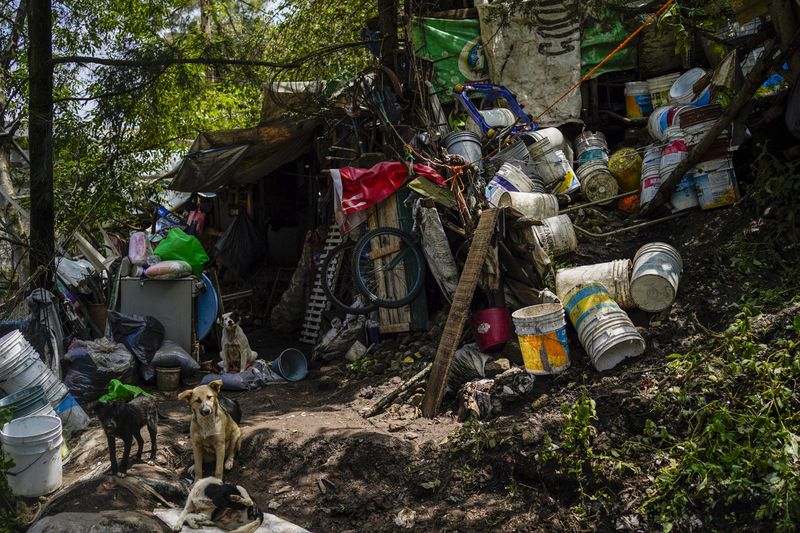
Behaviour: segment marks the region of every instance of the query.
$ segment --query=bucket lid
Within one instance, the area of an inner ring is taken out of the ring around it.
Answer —
[[[0,441],[7,443],[32,442],[38,440],[49,439],[61,433],[62,429],[62,424],[61,420],[58,416],[46,415],[34,415],[26,417],[15,419],[5,424],[0,431]]]
[[[522,308],[513,312],[511,316],[513,320],[520,320],[537,319],[557,315],[564,316],[564,309],[562,305],[558,303],[546,303],[544,304],[538,304]]]

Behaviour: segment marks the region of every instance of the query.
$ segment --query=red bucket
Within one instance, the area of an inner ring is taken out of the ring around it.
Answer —
[[[482,310],[473,314],[470,321],[470,326],[476,342],[481,351],[486,352],[499,351],[510,338],[512,334],[512,327],[511,314],[509,309],[504,307],[496,307]]]

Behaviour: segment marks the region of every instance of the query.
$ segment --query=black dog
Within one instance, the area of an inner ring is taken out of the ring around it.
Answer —
[[[132,439],[136,439],[138,447],[136,460],[141,461],[143,449],[142,427],[146,425],[150,436],[151,446],[150,461],[155,460],[156,449],[158,411],[155,399],[143,395],[126,402],[117,401],[111,402],[98,402],[95,408],[102,426],[107,436],[111,465],[111,473],[124,477],[127,471],[132,443]],[[121,438],[124,444],[124,449],[122,461],[118,468],[116,457],[115,437]]]
[[[233,533],[254,533],[263,522],[264,516],[253,501],[244,487],[236,485],[223,483],[218,478],[208,477],[199,480],[194,484],[187,498],[185,506],[173,528],[174,531],[181,531],[185,522],[193,529],[199,529],[205,526],[214,526]]]
[[[218,399],[219,404],[223,407],[237,425],[240,424],[242,415],[240,406],[237,400],[219,396]]]

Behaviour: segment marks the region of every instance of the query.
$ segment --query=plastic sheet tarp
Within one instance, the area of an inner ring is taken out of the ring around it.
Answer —
[[[492,82],[505,85],[516,96],[519,103],[525,105],[525,111],[536,118],[580,80],[581,42],[577,0],[551,0],[539,3],[531,3],[525,14],[505,20],[498,11],[501,7],[485,0],[477,0],[476,4],[481,24],[481,36]],[[575,120],[580,116],[581,104],[581,93],[575,90],[539,120],[540,126],[555,126]]]
[[[66,370],[63,381],[73,396],[80,402],[92,401],[96,400],[107,391],[109,382],[114,379],[121,379],[125,381],[136,377],[135,370],[135,360],[129,351],[123,346],[105,355],[104,359],[98,358],[99,367],[86,344],[77,342],[67,353],[64,358]]]
[[[164,177],[172,179],[168,189],[185,192],[214,192],[227,185],[237,185],[253,183],[280,167],[295,160],[313,147],[312,137],[319,122],[314,120],[298,123],[283,119],[277,119],[263,125],[251,128],[203,132],[194,141],[187,155],[178,167]]]
[[[414,215],[416,223],[420,228],[422,236],[422,248],[429,268],[446,299],[451,302],[459,281],[459,273],[437,209],[422,206],[420,199],[414,204]]]
[[[581,36],[581,76],[585,75],[601,62],[604,58],[626,39],[629,33],[620,19],[619,13],[606,9],[600,15],[597,19],[590,19],[584,23],[584,30]],[[636,68],[637,62],[637,50],[634,42],[625,48],[619,51],[615,55],[593,74],[593,78],[603,74]]]
[[[222,380],[222,390],[229,390],[238,391],[259,389],[269,384],[278,383],[287,383],[288,381],[271,368],[266,361],[260,360],[256,360],[247,370],[236,373],[208,374],[202,380],[201,384],[207,384],[215,380]]]
[[[246,280],[252,275],[254,268],[267,252],[266,242],[255,226],[245,214],[241,213],[237,216],[217,242],[215,246],[218,261],[223,265],[237,274],[241,279]]]
[[[154,367],[150,366],[156,352],[161,346],[164,340],[165,330],[163,324],[155,318],[151,316],[126,315],[115,311],[108,311],[108,319],[114,340],[123,344],[138,360],[142,366],[142,377],[146,380],[152,379],[154,375]]]

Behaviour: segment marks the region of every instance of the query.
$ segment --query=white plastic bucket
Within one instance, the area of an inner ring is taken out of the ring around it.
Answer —
[[[513,142],[504,148],[491,159],[494,168],[499,168],[505,163],[511,163],[520,168],[525,175],[529,177],[536,176],[535,164],[532,160],[526,144],[522,136],[518,136]]]
[[[681,75],[680,73],[672,73],[670,74],[646,80],[650,94],[652,107],[654,108],[669,105],[670,101],[669,97],[669,93],[674,83]]]
[[[611,173],[606,162],[601,160],[587,162],[581,165],[577,171],[577,175],[581,185],[581,190],[584,196],[591,202],[602,201],[617,195],[619,192],[619,186],[617,181]],[[609,199],[604,205],[611,203]]]
[[[622,308],[635,308],[636,305],[632,298],[630,290],[630,276],[632,268],[632,262],[626,259],[597,264],[560,269],[556,273],[556,292],[559,298],[563,301],[567,294],[576,286],[587,283],[600,283],[605,287],[614,301]]]
[[[671,195],[670,202],[672,205],[672,212],[675,213],[689,209],[695,208],[700,204],[695,189],[693,179],[691,174],[687,174],[679,181]]]
[[[575,287],[566,294],[564,304],[566,312],[575,328],[581,343],[598,371],[604,371],[612,368],[627,358],[637,356],[644,352],[645,346],[644,341],[627,315],[612,298],[604,286],[599,283],[584,283]]]
[[[562,372],[570,366],[569,349],[564,310],[560,303],[546,303],[523,308],[511,313],[526,370],[534,375],[547,375]]]
[[[656,242],[645,245],[638,250],[634,258],[633,270],[631,278],[631,294],[634,301],[640,309],[650,312],[658,312],[669,308],[675,300],[683,266],[682,258],[675,248],[665,243]]]
[[[639,81],[625,83],[626,110],[628,118],[642,118],[647,116],[652,112],[653,107],[649,90],[648,83]]]
[[[555,195],[538,193],[510,192],[506,192],[499,196],[497,207],[504,207],[509,206],[514,208],[525,216],[540,220],[557,215],[559,209],[557,197]]]
[[[20,349],[16,346],[12,349],[0,354],[0,390],[7,394],[13,393],[35,384],[42,384],[46,392],[50,385],[50,381],[57,380],[50,369],[46,366],[34,348],[24,340],[26,346]],[[49,379],[48,373],[53,379]]]
[[[668,126],[667,118],[671,107],[669,106],[663,106],[655,109],[649,116],[647,129],[653,139],[658,140],[665,140],[666,138],[665,131]]]
[[[677,122],[684,133],[687,145],[692,146],[697,144],[722,114],[722,107],[718,105],[707,105],[684,110],[677,116]]]
[[[693,176],[693,183],[699,204],[702,209],[711,209],[735,203],[739,198],[739,193],[732,161],[729,157],[699,163],[695,168]]]
[[[700,68],[692,68],[679,77],[673,84],[670,90],[669,95],[671,102],[684,105],[691,104],[695,99],[695,92],[693,88],[694,84],[703,78],[706,73],[704,69]]]
[[[2,443],[3,451],[13,459],[15,466],[6,473],[9,486],[15,494],[26,497],[37,497],[53,492],[62,485],[62,463],[60,451],[62,440],[62,421],[56,416],[28,416],[6,423],[0,431],[0,443]]]
[[[528,147],[528,149],[535,164],[536,172],[546,186],[552,186],[556,187],[556,192],[570,192],[577,189],[579,185],[577,187],[573,186],[573,181],[577,181],[574,173],[569,162],[563,152],[554,148],[548,138],[542,138]]]
[[[532,180],[526,176],[518,166],[512,163],[504,163],[493,178],[487,185],[486,192],[486,196],[492,205],[497,205],[501,195],[506,192],[521,192],[526,193],[532,191],[533,185]]]
[[[516,117],[511,110],[504,108],[494,108],[478,111],[488,125],[492,128],[499,129],[503,129],[514,125],[516,121]],[[470,116],[467,121],[465,127],[466,129],[479,135],[484,135],[481,127],[476,123],[474,119]]]
[[[560,215],[547,218],[542,221],[542,225],[532,226],[532,230],[542,247],[552,256],[558,256],[573,252],[577,249],[577,240],[571,220],[568,215]]]

